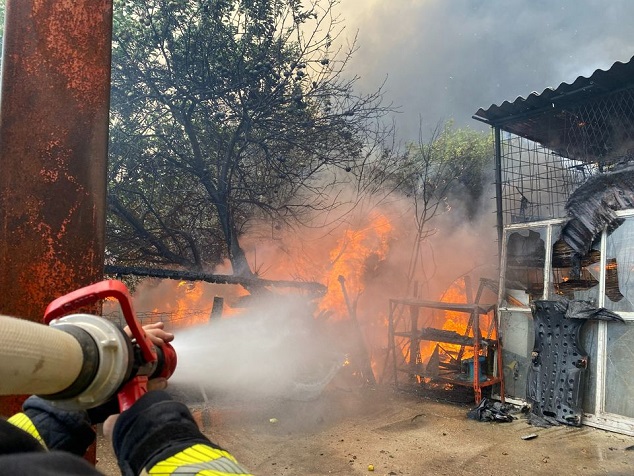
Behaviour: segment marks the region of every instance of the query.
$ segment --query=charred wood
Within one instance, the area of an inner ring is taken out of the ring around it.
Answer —
[[[160,269],[140,267],[128,267],[109,265],[105,265],[104,270],[105,274],[120,276],[124,275],[128,275],[190,281],[201,281],[219,284],[233,284],[240,285],[246,288],[267,287],[284,287],[301,289],[316,295],[324,295],[327,289],[326,286],[316,282],[308,282],[281,280],[268,280],[257,278],[215,274],[200,272],[182,270]]]

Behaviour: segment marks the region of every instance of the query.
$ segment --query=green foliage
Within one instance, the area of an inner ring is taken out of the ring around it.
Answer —
[[[419,210],[428,210],[423,216],[427,218],[460,203],[466,210],[469,217],[474,217],[487,182],[493,169],[493,137],[489,134],[481,133],[468,128],[460,129],[455,128],[453,122],[449,121],[436,129],[427,143],[410,144],[405,155],[401,160],[400,167],[396,176],[399,182],[398,188],[416,201]]]
[[[268,217],[284,221],[301,220],[305,211],[324,210],[333,205],[321,185],[324,181],[335,187],[344,171],[354,172],[362,167],[367,139],[375,134],[374,123],[388,110],[380,105],[381,91],[364,96],[354,93],[355,79],[347,80],[341,75],[352,52],[332,51],[333,42],[342,29],[333,15],[335,0],[314,0],[306,7],[297,0],[115,0],[111,115],[109,248],[113,255],[202,269],[228,255],[237,273],[250,273],[237,239],[253,218]]]

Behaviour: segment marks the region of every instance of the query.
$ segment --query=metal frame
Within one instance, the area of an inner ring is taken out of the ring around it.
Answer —
[[[394,385],[398,389],[398,371],[407,372],[412,378],[419,377],[425,378],[429,377],[418,361],[421,341],[442,342],[457,344],[456,342],[438,340],[425,336],[424,329],[419,329],[418,325],[419,311],[424,308],[465,313],[470,315],[472,337],[468,339],[469,343],[460,345],[473,348],[473,381],[463,381],[447,376],[435,376],[435,380],[459,386],[471,386],[474,390],[476,404],[480,403],[482,396],[482,388],[499,385],[501,402],[504,402],[504,389],[502,349],[499,333],[499,319],[496,305],[482,306],[478,304],[453,303],[403,298],[403,299],[389,299],[389,319],[388,323],[389,341],[388,357],[392,352]],[[494,375],[487,375],[485,381],[480,381],[480,365],[478,356],[483,347],[487,347],[495,351],[494,368]],[[395,313],[400,306],[409,306],[409,332],[397,332],[395,328]],[[480,331],[479,316],[493,313],[491,317],[491,325],[495,335],[495,339],[482,339],[478,338]],[[397,354],[396,337],[404,338],[410,341],[403,345],[409,344],[409,359],[404,368],[399,368]],[[417,352],[415,356],[413,350]]]
[[[605,377],[606,373],[607,335],[608,323],[602,321],[597,323],[597,361],[593,364],[592,369],[596,374],[595,408],[593,413],[583,413],[583,424],[590,426],[634,436],[634,419],[611,413],[605,411],[605,402],[606,388]],[[502,247],[500,281],[498,297],[498,311],[504,311],[531,314],[531,310],[527,308],[503,305],[505,288],[507,252],[506,242],[509,231],[539,228],[546,228],[546,238],[545,242],[546,250],[552,250],[553,241],[553,227],[566,223],[566,219],[552,219],[504,226]],[[600,252],[599,299],[596,307],[603,307],[605,303],[607,232],[602,233]],[[544,265],[544,288],[541,299],[549,299],[548,293],[552,271],[552,252],[547,252]],[[634,323],[634,312],[617,312],[627,323]],[[634,210],[617,211],[616,215],[621,218],[634,218]],[[513,402],[523,402],[515,396],[507,400]],[[502,313],[498,312],[498,320]]]
[[[597,334],[597,356],[602,358],[598,358],[595,366],[597,386],[595,396],[595,414],[584,414],[584,423],[591,426],[634,436],[634,418],[625,417],[621,415],[605,412],[605,403],[606,387],[605,383],[607,363],[605,357],[607,353],[607,322],[599,322]],[[605,285],[607,238],[605,230],[602,235],[600,252],[601,251],[598,307],[603,307],[605,303]],[[634,312],[617,312],[626,322],[634,323]],[[634,210],[616,211],[616,215],[622,218],[634,218]]]

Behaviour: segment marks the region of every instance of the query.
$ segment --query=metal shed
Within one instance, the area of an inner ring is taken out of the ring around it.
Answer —
[[[539,300],[582,300],[617,314],[623,322],[590,320],[580,325],[578,334],[569,336],[575,346],[575,362],[587,361],[582,380],[569,387],[564,374],[546,378],[556,389],[552,395],[555,409],[576,398],[582,412],[582,423],[634,436],[634,248],[634,73],[633,59],[626,63],[616,62],[607,70],[597,70],[589,77],[578,77],[575,81],[478,110],[473,117],[491,126],[495,136],[495,153],[497,220],[500,257],[500,289],[498,307],[504,356],[504,370],[507,398],[525,401],[531,392],[530,379],[536,356],[536,327],[532,311]],[[578,240],[571,239],[572,228]],[[559,364],[567,359],[559,355]]]

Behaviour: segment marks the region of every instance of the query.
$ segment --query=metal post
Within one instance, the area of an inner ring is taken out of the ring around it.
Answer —
[[[502,162],[501,139],[501,130],[499,126],[494,126],[495,158],[495,177],[496,199],[497,226],[498,244],[498,263],[502,255],[503,237],[503,211],[502,188]]]
[[[54,298],[102,279],[104,255],[106,177],[112,23],[112,0],[6,0],[0,112],[0,290],[0,313],[35,321],[41,321],[46,306]],[[0,398],[0,414],[7,415],[18,410],[23,397]]]
[[[214,296],[212,308],[209,319],[209,322],[222,317],[222,315],[224,304],[224,298],[219,296]]]
[[[473,359],[473,385],[475,397],[475,403],[479,404],[482,398],[482,394],[480,380],[480,363],[479,361],[481,345],[481,337],[479,319],[479,308],[476,306],[473,311],[472,315],[473,323],[473,350],[474,354]]]
[[[415,304],[410,304],[410,335],[409,358],[410,378],[412,381],[416,380],[419,373],[418,366],[420,359],[420,342],[418,325],[419,311],[420,308]]]

